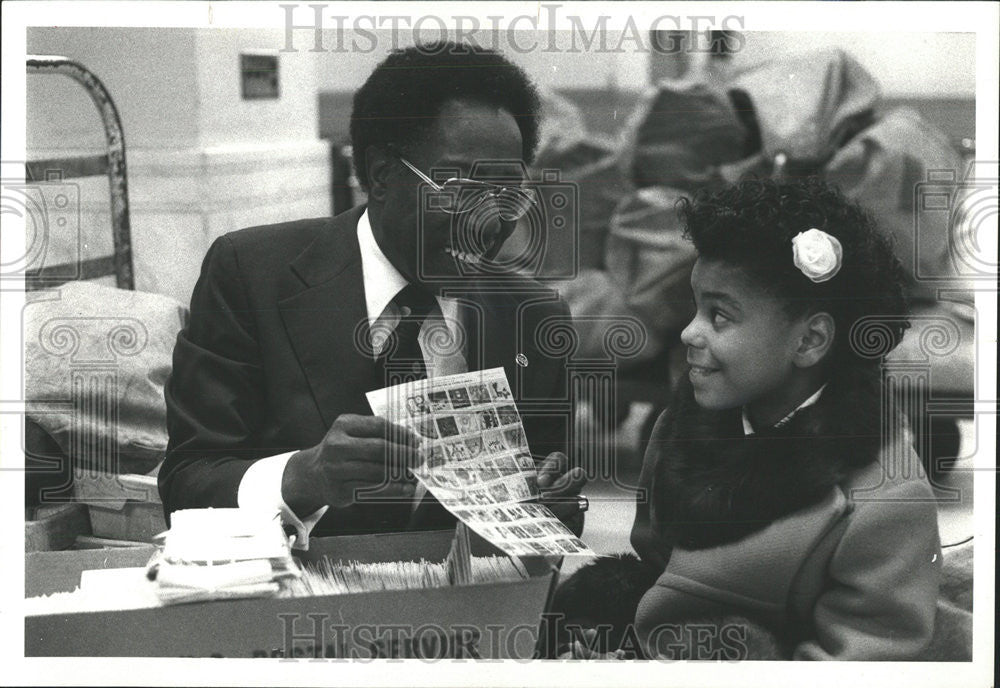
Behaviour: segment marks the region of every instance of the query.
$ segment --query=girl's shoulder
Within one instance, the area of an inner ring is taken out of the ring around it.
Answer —
[[[897,437],[891,438],[883,444],[876,460],[849,472],[841,483],[841,488],[851,502],[884,501],[891,499],[936,503],[936,499],[919,456],[914,447],[911,433],[903,428]]]

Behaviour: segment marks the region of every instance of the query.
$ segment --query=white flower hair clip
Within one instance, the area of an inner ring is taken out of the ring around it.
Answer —
[[[843,247],[837,238],[817,228],[813,228],[801,232],[792,239],[794,264],[806,277],[815,283],[825,282],[834,277],[839,271],[842,265]]]

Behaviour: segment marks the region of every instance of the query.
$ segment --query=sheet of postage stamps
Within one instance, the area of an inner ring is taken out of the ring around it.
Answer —
[[[375,414],[412,429],[421,439],[420,455],[424,462],[413,472],[421,484],[458,518],[487,540],[510,555],[541,555],[594,554],[591,550],[543,505],[537,502],[539,495],[536,469],[504,369],[486,370],[415,381],[369,392],[367,398]]]

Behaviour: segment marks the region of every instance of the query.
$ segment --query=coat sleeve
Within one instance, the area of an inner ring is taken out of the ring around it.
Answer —
[[[258,427],[264,405],[262,372],[253,316],[239,272],[236,252],[229,237],[223,236],[214,242],[204,259],[201,274],[193,292],[188,326],[179,333],[173,355],[173,368],[165,389],[169,440],[166,457],[159,473],[159,489],[167,516],[178,508],[237,507],[237,492],[242,477],[251,464],[268,453],[255,447],[254,428]]]
[[[668,563],[672,547],[665,540],[654,532],[652,524],[652,490],[654,474],[657,462],[662,454],[662,447],[669,439],[670,409],[663,411],[655,423],[644,456],[639,479],[639,488],[636,493],[636,511],[630,534],[630,543],[642,561],[655,571],[662,572]]]
[[[829,564],[830,583],[819,597],[813,611],[814,638],[794,648],[793,658],[805,660],[899,660],[916,659],[932,638],[942,559],[938,532],[936,507],[929,486],[921,479],[912,479],[895,485],[877,494],[878,500],[856,501],[849,522]]]

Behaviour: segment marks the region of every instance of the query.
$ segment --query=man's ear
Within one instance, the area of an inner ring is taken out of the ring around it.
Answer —
[[[811,367],[819,363],[827,354],[833,345],[835,334],[835,321],[829,313],[823,312],[811,314],[804,322],[804,330],[798,348],[795,353],[794,362],[798,367],[803,368]]]
[[[379,147],[371,145],[365,150],[367,171],[368,193],[369,198],[377,200],[383,200],[388,190],[388,177],[391,171],[391,158]]]

